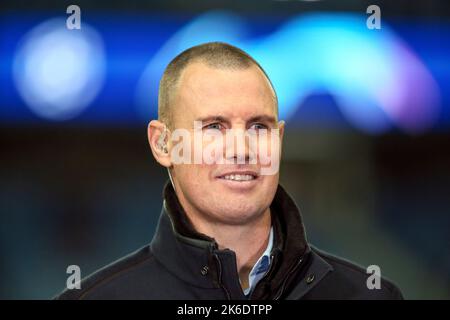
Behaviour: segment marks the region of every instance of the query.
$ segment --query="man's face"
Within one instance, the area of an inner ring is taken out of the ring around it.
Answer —
[[[258,140],[259,144],[269,146],[268,151],[279,159],[283,126],[278,124],[276,105],[270,85],[260,69],[255,66],[244,69],[236,70],[211,68],[205,64],[197,62],[189,65],[182,73],[173,100],[173,129],[188,129],[194,142],[194,121],[202,121],[200,131],[205,138],[211,133],[225,134],[228,129],[239,132],[246,132],[250,129],[256,130],[267,129],[267,138]],[[231,149],[223,138],[223,155],[225,159],[234,163],[226,163],[174,164],[171,173],[178,197],[186,210],[200,214],[207,220],[218,223],[241,224],[252,220],[263,214],[271,204],[277,188],[279,176],[278,170],[270,175],[261,175],[261,164],[259,160],[252,164],[249,161],[250,152],[259,152],[251,149],[247,140],[244,150]],[[278,148],[270,148],[270,138],[271,130],[275,131],[279,130],[279,135],[276,139]],[[204,149],[212,140],[205,139],[201,144]],[[238,164],[236,159],[246,159],[244,164]]]

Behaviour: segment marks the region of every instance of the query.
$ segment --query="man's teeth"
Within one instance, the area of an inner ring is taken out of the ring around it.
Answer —
[[[226,175],[221,178],[228,180],[243,181],[249,181],[254,179],[256,178],[252,175],[245,174],[243,175],[233,174],[235,175]]]

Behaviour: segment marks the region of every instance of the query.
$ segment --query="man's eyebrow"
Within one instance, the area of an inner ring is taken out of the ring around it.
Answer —
[[[277,121],[275,117],[270,115],[259,115],[249,118],[251,119],[246,120],[247,123],[253,123],[257,122],[268,123],[274,125],[275,125]],[[215,115],[216,116],[210,116],[200,117],[195,120],[196,121],[201,121],[202,123],[219,122],[225,123],[229,123],[230,121],[224,117]]]
[[[266,115],[257,115],[259,116],[255,116],[249,119],[247,122],[251,123],[258,122],[268,123],[272,124],[276,124],[276,119],[274,116]]]
[[[195,121],[199,121],[207,123],[212,122],[230,122],[227,119],[222,116],[204,116],[206,117],[201,117],[196,119]]]

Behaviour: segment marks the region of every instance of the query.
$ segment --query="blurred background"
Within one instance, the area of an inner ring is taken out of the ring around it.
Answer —
[[[162,188],[168,174],[153,160],[146,138],[146,127],[149,120],[156,117],[158,83],[165,66],[174,56],[190,46],[209,41],[225,41],[244,49],[260,62],[270,76],[279,95],[281,116],[287,123],[280,181],[296,200],[303,213],[309,240],[312,244],[363,265],[379,264],[383,275],[395,281],[408,299],[450,299],[450,2],[440,1],[284,1],[256,0],[234,1],[217,0],[169,1],[36,1],[1,1],[0,14],[0,299],[49,299],[65,287],[67,265],[80,265],[82,277],[151,241],[161,208]],[[81,10],[81,30],[66,29],[67,6],[77,4]],[[366,7],[377,4],[381,10],[381,29],[368,29]]]

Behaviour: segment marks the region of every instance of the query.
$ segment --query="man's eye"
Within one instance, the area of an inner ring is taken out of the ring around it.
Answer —
[[[267,129],[269,128],[265,125],[260,123],[256,123],[254,124],[249,128],[251,129],[258,130],[263,129]]]
[[[219,123],[212,123],[207,125],[203,128],[206,129],[220,130],[223,129],[222,125]]]

